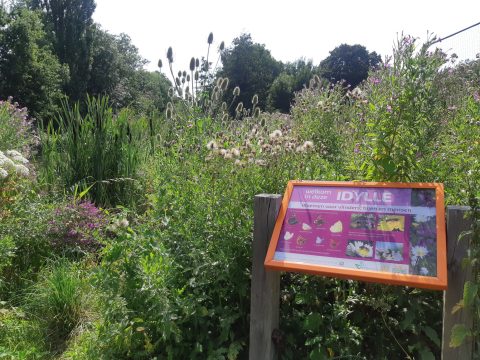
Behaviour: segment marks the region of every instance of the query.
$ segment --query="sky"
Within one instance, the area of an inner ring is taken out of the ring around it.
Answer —
[[[291,62],[301,58],[312,60],[315,65],[328,56],[331,50],[343,43],[351,45],[358,44],[365,46],[368,51],[375,51],[383,56],[391,54],[394,43],[401,33],[412,35],[422,42],[432,33],[444,37],[480,21],[480,0],[435,1],[425,0],[378,1],[374,0],[333,0],[327,1],[315,0],[244,0],[240,1],[220,0],[133,0],[96,0],[97,5],[93,19],[112,34],[126,33],[130,36],[134,45],[139,48],[140,55],[151,62],[145,67],[149,70],[158,70],[157,63],[160,57],[165,65],[168,46],[173,48],[175,71],[188,69],[190,58],[206,56],[208,34],[213,31],[214,37],[210,58],[215,62],[218,55],[216,51],[222,39],[227,47],[231,46],[233,39],[244,33],[250,33],[254,42],[264,44],[275,59],[285,62]],[[455,52],[462,58],[474,58],[480,51],[480,25],[473,29],[440,44],[449,53]]]

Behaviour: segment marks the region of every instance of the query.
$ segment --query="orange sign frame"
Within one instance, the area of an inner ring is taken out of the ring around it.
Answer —
[[[446,241],[445,213],[443,184],[437,183],[404,183],[370,182],[302,181],[289,181],[286,189],[275,225],[264,264],[267,270],[288,271],[348,279],[396,285],[402,285],[437,290],[443,290],[447,288],[447,264]],[[362,188],[411,189],[435,189],[436,229],[436,276],[427,276],[368,270],[323,265],[301,261],[275,260],[274,258],[278,243],[293,191],[295,186]]]

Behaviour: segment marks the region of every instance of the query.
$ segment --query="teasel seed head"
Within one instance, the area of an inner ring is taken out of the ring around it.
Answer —
[[[227,118],[229,118],[228,113],[224,113],[222,117],[222,121],[225,122],[229,119]]]
[[[182,97],[183,96],[183,92],[182,88],[178,88],[177,90],[180,97]]]
[[[241,113],[243,109],[243,103],[241,102],[239,102],[236,108],[236,112]]]
[[[315,82],[317,85],[317,86],[320,85],[321,81],[320,78],[316,73],[313,78]]]
[[[198,71],[195,71],[194,78],[197,82],[199,78],[199,74]]]
[[[236,86],[233,91],[233,95],[236,97],[240,95],[240,88],[237,86]]]
[[[260,123],[261,127],[265,127],[266,123],[265,119],[263,118]]]
[[[159,59],[157,64],[160,69],[162,68],[163,64],[162,60],[160,59]]]
[[[223,51],[225,47],[225,44],[223,40],[220,44],[219,49],[221,51]]]
[[[194,71],[195,69],[195,59],[193,56],[190,61],[190,67],[189,65],[190,71]]]
[[[185,77],[182,77],[181,82],[183,85],[185,82]]]
[[[309,81],[309,88],[312,89],[315,87],[315,81],[316,80],[312,79]]]
[[[215,101],[219,101],[221,97],[222,93],[221,95],[221,91],[217,91],[214,95],[214,99]]]
[[[167,58],[169,62],[169,63],[173,63],[173,52],[172,47],[169,47],[167,51]]]
[[[180,80],[178,77],[175,79],[177,86],[178,86],[182,85],[181,84]]]
[[[189,94],[189,90],[190,90],[188,85],[187,87],[186,85],[185,92],[187,94]]]
[[[178,71],[177,76],[180,78],[182,76],[182,72],[180,71]]]
[[[166,112],[166,116],[167,120],[170,120],[172,117],[173,113],[172,109],[167,107]]]
[[[229,83],[229,79],[227,78],[223,78],[221,85],[222,90],[225,91],[227,90]]]
[[[191,78],[190,79],[190,75],[187,75],[187,79],[186,77],[187,82],[190,82]]]
[[[210,34],[209,33],[207,41],[209,45],[212,44],[213,40],[213,34],[211,31]]]
[[[221,109],[223,112],[226,112],[227,108],[227,104],[226,102],[222,102]]]
[[[255,94],[252,99],[252,103],[254,107],[255,106],[258,104],[258,96],[259,95]]]
[[[167,109],[173,110],[173,104],[170,102],[168,102],[167,105]]]
[[[168,89],[168,93],[167,94],[169,98],[170,96],[170,98],[174,96],[174,89],[175,88],[171,87]]]
[[[260,114],[260,108],[258,107],[256,107],[254,111],[253,117],[256,118],[258,118]]]
[[[195,62],[195,66],[197,69],[200,65],[199,59],[197,58],[196,58]]]
[[[187,73],[185,70],[184,70],[182,74],[183,77],[186,77]]]
[[[216,82],[216,86],[218,86],[220,88],[222,84],[223,78],[221,77],[219,77]]]

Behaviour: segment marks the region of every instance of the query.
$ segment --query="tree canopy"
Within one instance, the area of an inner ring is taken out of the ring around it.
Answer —
[[[381,61],[381,57],[375,52],[368,52],[364,46],[360,45],[352,45],[342,44],[331,51],[329,56],[320,63],[320,70],[323,77],[331,82],[335,83],[343,80],[353,88],[360,84],[363,80],[367,78],[369,70],[377,66]]]
[[[265,109],[269,89],[274,80],[281,73],[281,63],[274,59],[270,53],[263,44],[254,43],[249,34],[243,34],[233,40],[233,46],[227,49],[223,52],[221,57],[223,68],[220,73],[220,76],[229,78],[231,88],[239,87],[241,91],[240,95],[237,99],[246,105],[250,105],[254,95],[257,94],[259,99],[258,105],[262,108]],[[232,97],[234,95],[228,94]]]

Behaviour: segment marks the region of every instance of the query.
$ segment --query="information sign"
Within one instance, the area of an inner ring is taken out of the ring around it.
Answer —
[[[265,262],[266,269],[270,269],[310,273],[344,278],[434,289],[445,289],[447,285],[445,220],[443,186],[436,183],[389,183],[289,181],[275,226]]]

